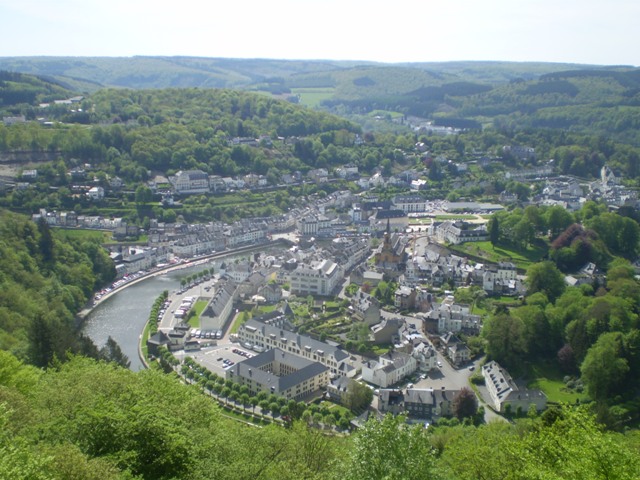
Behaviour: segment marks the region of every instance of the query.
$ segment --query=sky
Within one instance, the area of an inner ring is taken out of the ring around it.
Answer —
[[[640,29],[637,24],[640,14],[640,2],[632,0],[439,0],[271,0],[182,0],[170,2],[161,0],[0,0],[0,56],[95,56],[126,57],[138,55],[290,59],[364,60],[395,63],[475,60],[562,62],[601,65],[640,65]]]

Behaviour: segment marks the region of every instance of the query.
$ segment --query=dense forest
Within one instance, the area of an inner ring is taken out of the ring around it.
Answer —
[[[13,353],[19,358],[39,367],[46,367],[55,359],[62,359],[70,352],[82,353],[99,359],[99,352],[89,339],[76,335],[76,315],[84,306],[95,290],[115,278],[115,268],[109,256],[100,243],[59,238],[44,221],[36,223],[24,217],[2,210],[0,214],[0,315],[0,349]]]

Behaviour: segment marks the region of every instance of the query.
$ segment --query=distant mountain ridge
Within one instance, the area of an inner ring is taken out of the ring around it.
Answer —
[[[494,62],[446,62],[389,64],[360,61],[249,59],[186,57],[135,56],[131,57],[0,57],[0,70],[5,70],[47,76],[88,91],[101,87],[151,88],[188,87],[246,88],[254,84],[277,78],[286,80],[296,75],[342,72],[356,68],[371,67],[398,69],[412,69],[428,72],[432,75],[441,75],[448,81],[455,80],[496,84],[508,82],[515,78],[532,79],[558,71],[607,68],[577,64]]]

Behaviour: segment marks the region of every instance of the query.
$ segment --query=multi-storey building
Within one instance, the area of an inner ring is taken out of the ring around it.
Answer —
[[[309,295],[327,296],[332,294],[342,278],[343,271],[341,266],[330,260],[326,259],[313,262],[309,265],[300,265],[290,273],[291,293],[304,296]]]
[[[239,362],[228,369],[225,374],[226,379],[248,387],[250,394],[255,395],[262,391],[279,395],[287,399],[299,399],[313,393],[326,386],[329,382],[329,368],[316,361],[312,361],[286,352],[276,348]]]
[[[339,374],[350,376],[355,375],[355,369],[349,364],[349,355],[338,347],[314,339],[310,337],[295,333],[278,326],[266,324],[257,320],[252,319],[243,324],[238,331],[238,339],[248,348],[257,346],[267,350],[277,348],[291,354],[313,361],[319,362],[329,368],[332,374]]]

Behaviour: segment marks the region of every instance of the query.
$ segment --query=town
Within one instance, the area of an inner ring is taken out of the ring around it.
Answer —
[[[519,386],[504,368],[494,362],[479,367],[480,352],[471,350],[465,340],[480,336],[483,316],[472,312],[475,305],[455,302],[454,290],[472,288],[477,296],[519,299],[526,295],[524,272],[511,262],[479,262],[447,247],[488,240],[487,219],[519,198],[503,191],[495,204],[427,199],[419,193],[422,183],[412,171],[385,180],[380,174],[361,179],[357,167],[346,166],[335,171],[334,176],[356,181],[363,192],[337,191],[274,217],[245,219],[232,223],[193,224],[149,222],[147,245],[120,247],[110,253],[118,271],[114,289],[139,276],[139,272],[157,272],[171,265],[240,249],[265,251],[234,262],[214,262],[204,290],[185,285],[161,315],[158,332],[147,341],[150,355],[158,355],[161,348],[197,359],[212,371],[247,388],[252,396],[264,391],[292,400],[309,400],[322,397],[345,406],[355,379],[374,391],[372,410],[378,413],[408,414],[411,419],[428,422],[454,415],[453,402],[468,385],[472,375],[483,377],[483,385],[475,389],[487,419],[506,411],[543,410],[546,406],[545,393]],[[553,177],[551,167],[505,173],[508,178],[534,178],[543,185],[540,194],[531,198],[531,205],[560,205],[564,209],[579,209],[589,199],[605,200],[615,207],[636,201],[635,192],[624,190],[608,167],[603,167],[600,181],[581,184],[574,178]],[[200,171],[181,171],[168,180],[173,189],[162,192],[164,205],[173,203],[173,197],[245,188],[265,188],[266,179],[250,175],[237,179],[208,176]],[[110,229],[116,239],[135,238],[141,231],[118,219],[77,215],[73,212],[49,212],[44,209],[32,219],[43,219],[52,226]],[[410,191],[382,201],[368,189],[383,184],[398,186],[400,181]],[[566,280],[569,284],[595,282],[598,273],[589,263]],[[196,301],[206,302],[196,330],[183,322]],[[308,172],[307,181],[320,184],[331,180],[325,168]],[[89,197],[99,200],[105,194],[99,186],[86,190]],[[509,148],[509,154],[533,155],[532,149]],[[372,294],[382,283],[386,287],[383,297]],[[241,316],[246,312],[266,312],[249,319]],[[300,175],[282,180],[302,182]],[[28,171],[22,177],[37,176],[37,171]],[[108,291],[98,292],[97,301]]]

